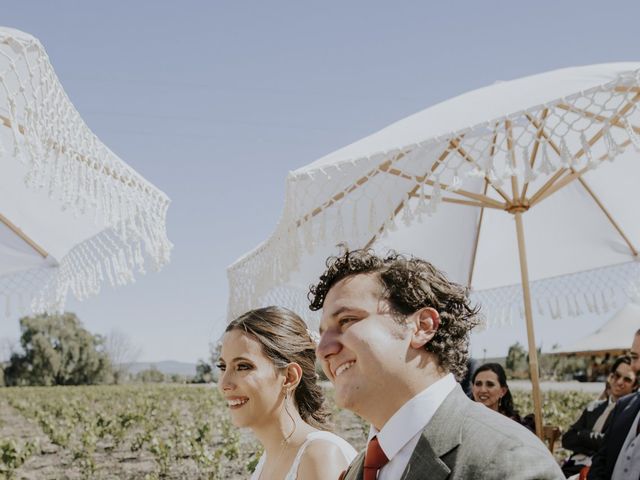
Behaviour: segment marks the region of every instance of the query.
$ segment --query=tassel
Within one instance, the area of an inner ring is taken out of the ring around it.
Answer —
[[[548,153],[547,143],[545,141],[542,145],[541,162],[538,168],[538,172],[545,175],[549,175],[555,171],[555,167],[550,160]]]
[[[601,292],[602,306],[603,312],[606,313],[609,311],[609,306],[606,298],[604,292]]]
[[[473,177],[480,178],[484,178],[486,175],[484,171],[478,166],[477,165],[467,173],[469,174],[468,175]]]
[[[630,140],[636,150],[636,151],[640,152],[640,138],[627,118],[624,119],[625,129]]]
[[[427,209],[427,214],[431,216],[436,213],[439,204],[441,200],[441,186],[439,182],[440,181],[436,181],[432,188],[431,198],[428,204]]]
[[[318,239],[320,244],[324,244],[324,243],[326,239],[327,213],[326,209],[320,213],[321,218],[320,219],[320,228],[318,234]]]
[[[460,177],[459,178],[458,170],[456,169],[453,176],[451,183],[447,186],[447,191],[453,192],[460,188],[461,184],[462,186],[462,181]]]
[[[368,233],[372,235],[373,234],[375,234],[377,228],[376,217],[375,202],[371,200],[370,205],[369,212]]]
[[[585,304],[589,313],[594,313],[594,307],[592,301],[591,303],[588,296],[585,292],[583,295],[584,301],[585,299]]]
[[[422,214],[427,212],[427,204],[425,194],[425,186],[423,182],[420,187],[420,193],[418,203],[416,210],[419,219],[421,218]]]
[[[524,181],[528,183],[535,180],[537,178],[537,174],[531,167],[529,151],[528,146],[524,146],[522,151],[524,169],[523,174]]]
[[[613,161],[617,155],[621,152],[621,148],[615,141],[611,132],[611,129],[608,124],[605,129],[604,136],[604,141],[607,150],[606,157],[609,161]]]
[[[561,316],[561,309],[558,297],[554,297],[555,302],[553,308],[551,308],[551,313],[552,319],[556,320],[560,318]]]
[[[413,219],[413,215],[411,211],[410,204],[410,196],[407,192],[407,195],[404,201],[402,219],[404,225],[408,227],[411,225]]]
[[[575,312],[572,304],[570,298],[566,297],[565,300],[567,308],[567,312],[570,317],[574,317],[575,316]]]
[[[387,199],[387,206],[388,204],[387,210],[389,213],[389,218],[386,224],[389,231],[392,232],[397,230],[397,227],[395,223],[395,209],[394,207],[390,196],[388,196]]]
[[[561,166],[565,168],[569,168],[571,166],[573,159],[571,155],[565,140],[564,137],[561,139],[560,150]]]
[[[340,241],[344,240],[344,225],[341,208],[338,208],[333,232],[333,239],[336,241]]]
[[[303,236],[305,248],[308,253],[313,253],[313,239],[312,234],[311,219],[307,217],[302,219],[303,224],[302,226]]]
[[[353,206],[352,223],[352,238],[357,239],[359,239],[360,236],[358,222],[359,224],[358,209],[357,207],[358,205],[357,201]]]
[[[593,154],[585,136],[584,131],[580,135],[580,140],[582,149],[587,159],[587,168],[596,168],[598,165],[593,156]]]

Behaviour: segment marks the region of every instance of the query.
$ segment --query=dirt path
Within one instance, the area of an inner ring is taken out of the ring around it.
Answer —
[[[27,460],[23,466],[16,471],[16,479],[34,480],[44,478],[59,461],[56,456],[59,450],[57,446],[52,444],[47,436],[40,428],[37,424],[25,418],[16,410],[8,404],[6,400],[0,398],[0,439],[10,438],[16,441],[20,447],[28,441],[35,441],[38,447],[35,453]]]

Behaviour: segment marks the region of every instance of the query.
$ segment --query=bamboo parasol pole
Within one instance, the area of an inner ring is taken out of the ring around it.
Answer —
[[[531,379],[535,419],[535,427],[537,436],[542,439],[543,438],[542,417],[542,407],[538,363],[532,315],[531,300],[527,262],[522,217],[522,211],[514,211],[516,226],[523,295],[528,342],[530,375]]]

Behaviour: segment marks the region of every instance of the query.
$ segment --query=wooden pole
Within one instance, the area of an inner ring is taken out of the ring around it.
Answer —
[[[536,433],[539,438],[543,439],[542,405],[540,389],[539,371],[533,323],[528,271],[523,227],[521,210],[514,213],[516,226],[523,293],[525,316],[527,331],[529,354],[529,363],[535,419],[535,425]]]
[[[4,216],[0,213],[0,223],[5,225],[14,233],[26,243],[34,250],[43,258],[47,258],[48,253],[34,241],[28,236],[19,228],[10,221]]]

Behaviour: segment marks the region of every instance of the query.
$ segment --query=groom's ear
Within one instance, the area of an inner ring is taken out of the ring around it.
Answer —
[[[285,368],[284,374],[285,376],[285,381],[283,387],[287,389],[295,389],[300,382],[302,378],[302,369],[299,364],[295,363],[289,363]]]
[[[440,325],[440,318],[438,312],[434,309],[429,307],[425,307],[412,314],[410,322],[413,323],[414,329],[412,335],[410,344],[412,348],[419,349],[423,348],[435,335]]]

